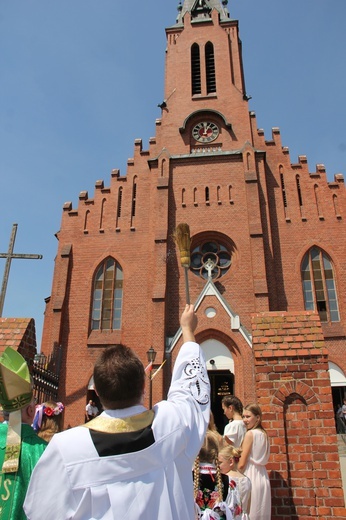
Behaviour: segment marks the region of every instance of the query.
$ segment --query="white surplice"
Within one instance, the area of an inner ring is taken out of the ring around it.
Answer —
[[[80,426],[55,435],[33,471],[24,505],[28,520],[41,520],[45,518],[52,520],[189,520],[194,518],[193,480],[191,474],[191,468],[203,442],[210,415],[210,386],[203,354],[197,343],[187,342],[181,348],[174,367],[168,399],[153,406],[154,416],[152,427],[154,443],[142,450],[131,453],[99,457],[88,428]],[[114,418],[124,418],[145,412],[144,406],[135,406],[127,409],[107,411],[102,414]]]

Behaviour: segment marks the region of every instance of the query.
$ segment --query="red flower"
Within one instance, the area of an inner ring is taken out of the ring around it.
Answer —
[[[208,506],[211,510],[219,500],[219,494],[217,492],[214,491],[210,494],[209,499]]]
[[[54,410],[52,408],[48,407],[47,406],[44,410],[44,414],[50,417],[53,415],[54,415]]]
[[[242,509],[240,505],[238,505],[235,507],[234,514],[235,516],[240,515],[242,513]]]
[[[231,479],[229,482],[229,487],[231,487],[233,489],[237,488],[236,487],[236,483],[235,481]]]
[[[198,492],[196,498],[196,502],[202,511],[206,509],[212,509],[219,500],[219,495],[217,492],[206,489],[202,489],[204,490],[198,490]]]
[[[203,495],[202,490],[201,492],[199,489],[196,497],[196,502],[201,509],[204,504],[203,497]]]

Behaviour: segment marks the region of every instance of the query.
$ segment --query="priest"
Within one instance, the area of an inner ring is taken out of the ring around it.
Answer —
[[[101,415],[85,424],[55,435],[33,472],[24,506],[28,520],[42,520],[43,516],[52,520],[80,519],[127,520],[189,520],[194,518],[194,509],[192,471],[193,462],[202,444],[210,416],[210,386],[205,363],[201,349],[195,341],[194,332],[197,325],[197,318],[192,305],[186,305],[180,320],[184,343],[176,359],[167,400],[159,402],[149,411],[143,405],[145,374],[143,364],[132,350],[122,345],[106,348],[94,366],[94,385],[104,409]]]

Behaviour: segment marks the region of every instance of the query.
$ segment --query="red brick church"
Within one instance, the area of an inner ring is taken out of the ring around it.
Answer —
[[[59,344],[63,353],[58,396],[66,404],[65,427],[83,422],[87,399],[98,399],[93,389],[92,368],[100,349],[121,342],[135,349],[146,366],[149,347],[156,351],[155,368],[167,360],[152,382],[153,403],[167,394],[172,364],[181,343],[179,317],[185,303],[185,280],[173,234],[178,223],[189,223],[191,235],[191,264],[188,274],[191,298],[198,315],[197,338],[206,356],[212,388],[212,409],[221,432],[224,425],[220,401],[223,395],[234,392],[245,403],[258,401],[264,413],[264,422],[271,437],[272,453],[269,468],[273,493],[273,519],[342,518],[345,514],[335,433],[334,408],[343,398],[346,382],[346,193],[343,175],[337,174],[329,183],[322,163],[311,172],[305,155],[292,162],[288,148],[282,145],[279,128],[273,128],[269,140],[257,126],[255,113],[249,110],[238,23],[229,13],[227,0],[186,0],[180,5],[176,22],[166,30],[165,92],[155,133],[146,148],[140,139],[135,141],[133,157],[127,160],[127,171],[112,170],[110,179],[96,181],[94,193],[80,192],[78,207],[64,204],[51,294],[46,303],[42,350],[48,356]]]

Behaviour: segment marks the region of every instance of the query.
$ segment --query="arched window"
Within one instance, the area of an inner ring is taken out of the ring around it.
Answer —
[[[137,194],[137,177],[135,177],[133,181],[132,194],[132,198],[131,213],[131,217],[135,217],[136,213],[136,204],[137,198],[136,200]]]
[[[121,267],[113,258],[109,257],[99,266],[96,272],[94,280],[91,325],[91,330],[119,330],[121,327],[122,303],[123,295],[123,272]]]
[[[166,176],[167,172],[166,173],[167,167],[167,163],[166,159],[163,159],[161,165],[161,177],[162,177]]]
[[[340,219],[340,213],[338,199],[337,195],[334,194],[333,197],[333,204],[336,217],[339,217]]]
[[[192,95],[197,94],[201,94],[201,80],[200,57],[200,50],[198,44],[194,43],[191,48],[191,69],[192,91]]]
[[[182,190],[182,203],[184,206],[185,202],[185,195],[186,191],[184,187]]]
[[[132,193],[131,213],[131,228],[133,228],[135,224],[136,209],[137,199],[137,176],[135,176],[133,180]]]
[[[198,203],[197,196],[197,188],[195,187],[193,191],[193,201],[195,205]]]
[[[103,199],[102,201],[101,208],[100,221],[100,225],[99,223],[100,230],[104,228],[105,216],[107,202],[106,199]]]
[[[205,49],[205,56],[206,74],[206,78],[207,94],[216,92],[216,81],[215,68],[214,51],[214,47],[211,42],[207,42]]]
[[[302,263],[302,278],[305,308],[307,310],[317,310],[322,322],[330,321],[335,322],[339,321],[338,303],[332,263],[328,255],[323,251],[316,247],[312,247],[304,257]]]
[[[219,186],[217,186],[217,202],[220,203],[221,201],[221,187]]]
[[[118,191],[117,211],[116,218],[116,228],[118,228],[122,213],[122,205],[123,189],[121,186]]]
[[[117,218],[119,218],[121,217],[122,207],[122,201],[123,189],[124,188],[120,187],[118,192],[118,196],[117,213]]]
[[[90,210],[87,210],[85,214],[84,225],[84,231],[87,231],[88,229],[88,221],[90,213]]]
[[[250,162],[251,154],[248,152],[246,155],[246,163],[247,171],[251,170],[250,169]]]
[[[298,199],[300,208],[302,208],[303,204],[302,194],[301,190],[300,181],[300,176],[298,175],[296,175],[296,183]]]
[[[232,185],[229,185],[228,187],[229,197],[229,201],[231,204],[232,200],[232,189],[233,189]]]
[[[314,187],[315,198],[317,211],[318,215],[320,220],[323,220],[322,202],[321,197],[321,192],[319,186],[316,184]]]
[[[285,183],[284,177],[283,170],[282,166],[280,166],[280,178],[281,188],[283,203],[285,210],[286,213],[287,203],[287,196],[286,192]]]

